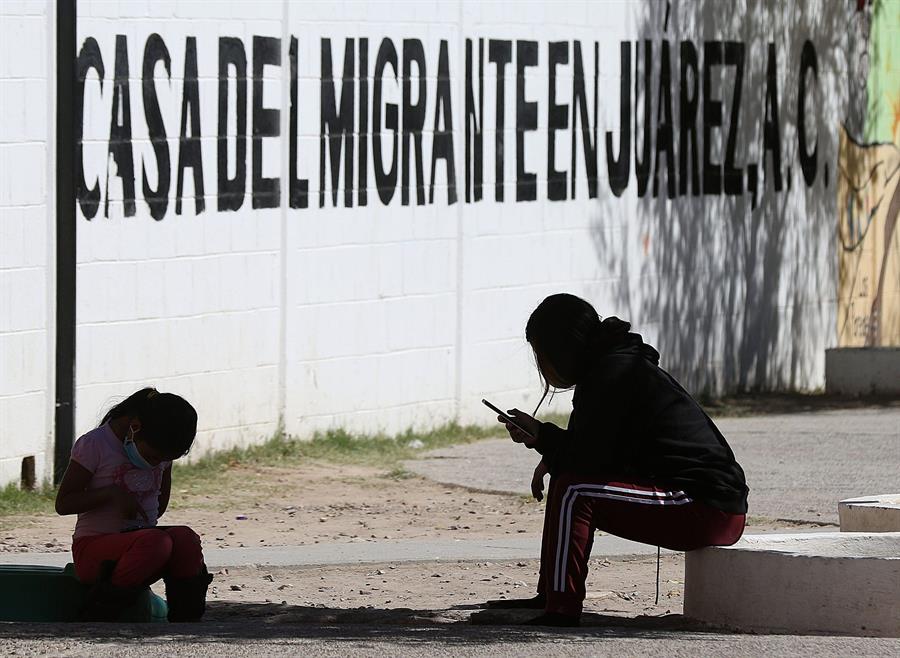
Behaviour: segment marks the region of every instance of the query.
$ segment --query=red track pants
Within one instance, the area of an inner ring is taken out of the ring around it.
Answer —
[[[112,575],[112,585],[119,587],[136,587],[148,585],[164,577],[179,579],[196,576],[200,571],[203,561],[200,538],[193,530],[185,526],[169,526],[78,538],[73,545],[73,555],[76,574],[81,582],[92,583],[99,577],[103,561],[113,561],[117,563]]]
[[[546,505],[538,592],[547,595],[546,611],[576,616],[581,613],[590,554],[595,529],[631,540],[679,551],[686,551],[714,545],[731,545],[741,537],[745,523],[745,515],[728,513],[693,500],[684,491],[669,491],[645,482],[625,481],[615,478],[593,477],[564,473],[551,478]]]

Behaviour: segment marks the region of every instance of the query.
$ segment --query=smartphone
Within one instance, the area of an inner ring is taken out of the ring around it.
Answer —
[[[495,412],[504,419],[504,421],[512,425],[529,436],[533,438],[533,434],[517,423],[513,418],[485,399],[482,399],[482,403]]]

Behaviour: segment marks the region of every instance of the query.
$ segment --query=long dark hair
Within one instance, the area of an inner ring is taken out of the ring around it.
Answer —
[[[630,323],[611,317],[601,321],[599,314],[589,302],[574,295],[562,293],[546,297],[532,313],[526,325],[526,339],[534,350],[539,372],[544,384],[544,393],[535,411],[540,407],[550,391],[550,385],[546,373],[541,370],[541,363],[546,362],[563,381],[564,388],[570,388],[579,383],[594,356],[607,351],[622,342],[630,329]]]
[[[193,406],[180,396],[170,393],[161,393],[154,388],[148,387],[137,391],[109,410],[102,419],[101,426],[112,420],[124,417],[138,417],[141,422],[140,437],[161,454],[173,458],[181,457],[188,452],[196,435],[197,421],[197,414]]]

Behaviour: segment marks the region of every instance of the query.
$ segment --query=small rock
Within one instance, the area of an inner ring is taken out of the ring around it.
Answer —
[[[242,590],[242,586],[240,585],[231,585],[230,588],[231,591],[240,591]]]

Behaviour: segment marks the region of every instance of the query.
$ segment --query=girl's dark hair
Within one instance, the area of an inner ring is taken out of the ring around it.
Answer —
[[[161,454],[173,458],[181,457],[188,452],[196,435],[197,421],[197,413],[190,403],[176,394],[159,392],[154,388],[148,387],[134,393],[108,411],[100,422],[101,426],[112,420],[127,416],[138,417],[141,422],[140,437]]]
[[[593,356],[606,351],[622,342],[630,329],[630,323],[611,317],[602,321],[594,307],[587,301],[571,294],[559,293],[548,297],[542,301],[530,316],[526,326],[526,339],[531,345],[539,362],[545,359],[569,388],[580,381],[591,361]],[[545,373],[540,372],[546,388],[539,404],[538,409],[548,394],[550,386]]]

